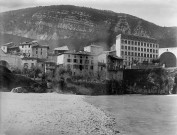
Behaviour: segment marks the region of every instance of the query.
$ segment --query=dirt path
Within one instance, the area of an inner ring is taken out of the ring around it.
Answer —
[[[99,109],[83,101],[83,96],[71,95],[65,95],[53,93],[38,94],[30,93],[26,94],[10,93],[5,93],[1,92],[0,95],[1,104],[0,105],[0,113],[1,111],[0,120],[1,134],[6,135],[58,135],[62,134],[67,135],[109,135],[120,134],[114,130],[115,124],[114,120],[110,117],[109,117],[103,112]]]

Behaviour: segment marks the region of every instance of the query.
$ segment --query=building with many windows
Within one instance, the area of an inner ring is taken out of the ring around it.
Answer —
[[[59,54],[57,57],[57,65],[65,67],[66,69],[70,69],[72,71],[72,75],[88,75],[86,74],[93,76],[91,75],[95,75],[95,73],[96,73],[98,69],[98,65],[97,56],[94,55],[90,53],[82,51],[78,52],[66,52],[62,54]]]
[[[115,51],[104,51],[102,54],[98,55],[98,73],[99,73],[98,75],[100,79],[105,80],[105,79],[112,80],[110,79],[119,80],[123,80],[123,59],[119,57],[116,56],[114,52]]]
[[[48,45],[39,45],[38,42],[34,41],[30,42],[25,42],[20,44],[19,47],[22,54],[26,57],[31,57],[45,59],[48,57],[48,53],[49,47]]]
[[[158,57],[159,49],[159,45],[156,39],[152,38],[142,37],[132,35],[128,35],[120,34],[116,37],[116,43],[111,49],[111,50],[115,50],[118,57],[122,57],[124,60],[124,65],[127,66],[131,66],[135,61],[141,63],[142,63],[145,61],[150,63],[153,59],[157,59]]]

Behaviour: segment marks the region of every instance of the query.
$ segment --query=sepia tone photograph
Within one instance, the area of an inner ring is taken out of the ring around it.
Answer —
[[[65,0],[0,0],[0,135],[177,135],[177,0]]]

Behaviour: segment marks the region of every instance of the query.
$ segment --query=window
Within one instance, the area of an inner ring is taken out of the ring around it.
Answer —
[[[138,56],[140,56],[140,53],[138,53]]]
[[[144,52],[146,52],[146,48],[144,48]]]
[[[138,48],[138,51],[140,51],[140,48]]]
[[[138,45],[140,45],[140,42],[138,42]]]
[[[131,47],[132,50],[134,50],[134,47]]]
[[[74,63],[77,63],[77,59],[74,59]]]
[[[143,57],[143,53],[141,53],[141,57]]]
[[[128,52],[128,55],[130,55],[130,52]]]
[[[124,49],[124,46],[121,46],[121,49]]]
[[[74,55],[74,58],[76,58],[76,55]]]
[[[71,62],[71,59],[67,59],[67,62]]]
[[[125,52],[125,55],[127,55],[127,52]]]
[[[152,49],[150,49],[150,52],[152,52]]]
[[[127,40],[123,41],[126,43],[124,44],[127,44]]]
[[[158,50],[156,50],[156,53],[158,53]]]
[[[150,44],[150,47],[152,47],[152,44]]]
[[[150,58],[152,58],[152,54],[150,54]]]
[[[130,41],[128,41],[128,44],[130,44]]]
[[[70,55],[67,56],[70,57]]]
[[[135,47],[135,51],[137,51],[137,47]]]
[[[124,53],[125,52],[121,51],[121,54],[124,55]]]
[[[147,43],[147,47],[149,47],[149,43]]]
[[[134,45],[134,41],[131,41],[131,44]]]
[[[121,40],[121,43],[124,43],[124,40]]]
[[[135,56],[137,56],[137,53],[135,53]]]
[[[149,54],[147,54],[148,59],[149,58]]]
[[[155,49],[153,49],[153,53],[155,53]]]
[[[28,47],[30,48],[30,44]]]
[[[80,59],[80,63],[82,64],[82,59]]]
[[[143,46],[143,42],[141,42],[141,46]]]
[[[141,48],[141,51],[143,51],[143,48]]]
[[[133,56],[134,54],[132,51],[131,55]]]
[[[93,70],[93,66],[90,66],[90,69]]]
[[[144,43],[145,48],[146,47],[146,43]]]
[[[128,46],[128,50],[130,50],[130,46]]]
[[[144,57],[146,57],[146,54],[144,54]]]
[[[125,46],[126,51],[127,50],[127,46]]]
[[[89,60],[85,60],[85,64],[89,64]]]
[[[82,58],[82,56],[79,57]]]
[[[147,52],[149,52],[149,49],[147,49]]]
[[[85,69],[88,69],[88,65],[85,65]]]
[[[135,45],[137,45],[137,42],[135,40]]]

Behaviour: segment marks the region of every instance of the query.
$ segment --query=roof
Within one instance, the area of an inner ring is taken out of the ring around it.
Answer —
[[[60,47],[54,48],[54,50],[69,50],[68,46],[64,46]]]
[[[155,38],[151,38],[138,36],[133,35],[119,34],[117,37],[121,35],[122,40],[123,39],[134,40],[140,41],[147,42],[157,43],[157,40]]]
[[[116,59],[123,60],[123,58],[113,55],[107,55],[110,57]]]
[[[102,48],[102,46],[95,45],[91,44],[93,45],[86,46],[84,47],[89,47],[89,46],[93,47],[97,47]]]
[[[1,45],[3,46],[8,46],[9,47],[14,46],[14,43],[13,42],[10,42],[5,44]]]
[[[47,59],[43,59],[32,57],[23,57],[22,60],[37,60],[37,62],[45,62],[46,60]]]
[[[32,45],[32,48],[49,48],[49,46],[47,45]]]
[[[80,55],[85,55],[90,56],[94,56],[96,55],[89,52],[84,51],[80,51],[78,52],[65,52],[62,54],[67,54]]]

